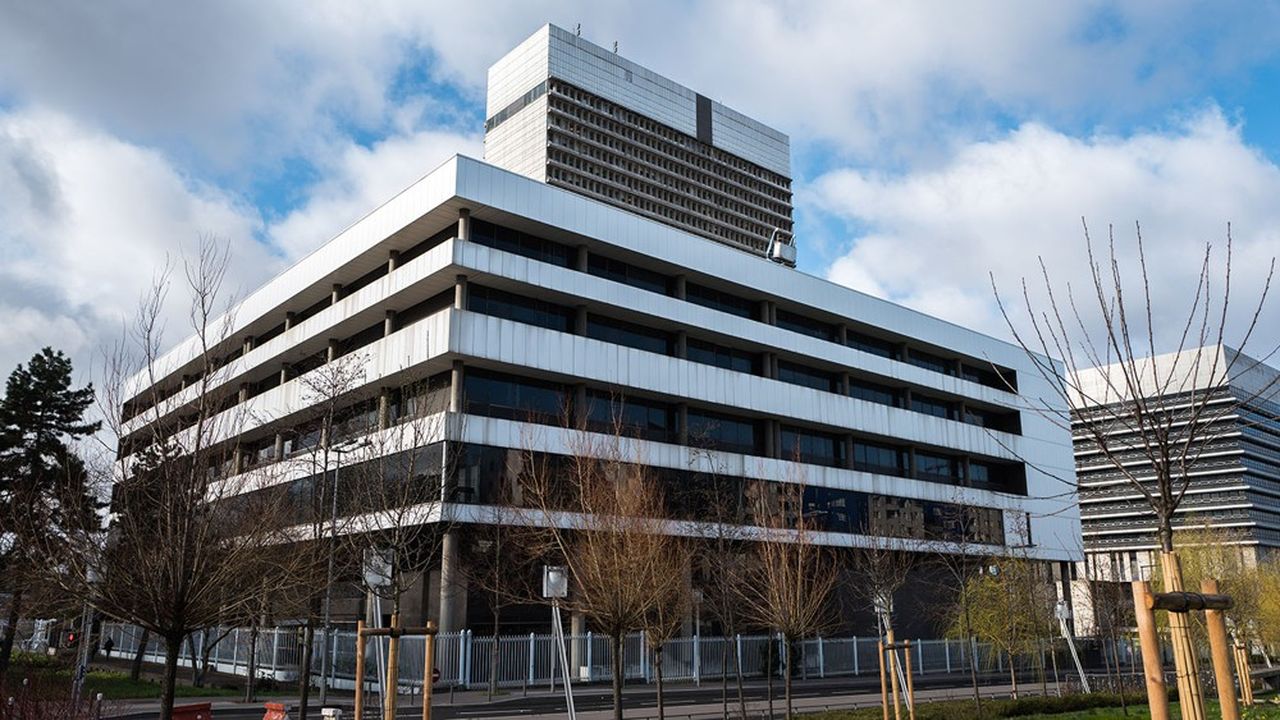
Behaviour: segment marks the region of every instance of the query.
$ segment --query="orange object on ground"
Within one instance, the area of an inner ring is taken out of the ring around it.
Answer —
[[[263,720],[289,720],[284,704],[280,703],[270,703],[265,703],[266,712],[263,717]]]
[[[197,703],[173,707],[172,715],[173,720],[211,720],[212,716],[211,707],[211,703]]]

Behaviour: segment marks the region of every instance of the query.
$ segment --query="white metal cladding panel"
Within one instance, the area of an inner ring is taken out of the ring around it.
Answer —
[[[218,383],[206,389],[212,390],[241,382],[246,374],[277,362],[281,354],[301,343],[330,335],[329,330],[340,323],[413,286],[446,270],[454,256],[453,240],[449,240],[374,282],[264,344],[257,347],[220,370],[217,377]],[[165,400],[162,404],[171,408],[192,400],[202,391],[198,385],[194,385]],[[125,423],[125,434],[131,433],[156,417],[150,410]],[[365,329],[359,326],[355,331]]]
[[[641,461],[652,466],[684,470],[714,467],[715,471],[724,475],[779,481],[929,501],[957,503],[1005,510],[1007,522],[1021,521],[1024,512],[1032,512],[1032,538],[1037,545],[1029,551],[1035,557],[1054,560],[1079,559],[1079,522],[1069,514],[1057,515],[1069,509],[1070,500],[1016,496],[916,480],[735,453],[697,451],[678,445],[623,438],[618,449],[623,458]],[[576,431],[556,426],[538,425],[503,419],[467,415],[456,426],[459,440],[498,447],[566,454],[575,452],[583,445]],[[1008,544],[1018,544],[1021,540],[1010,534]]]
[[[718,103],[712,103],[712,133],[713,145],[787,177],[791,177],[789,137]]]
[[[548,38],[550,26],[544,26],[497,61],[487,71],[487,97],[486,118],[491,117],[548,77]]]
[[[979,427],[711,366],[498,318],[464,311],[456,313],[458,337],[450,343],[450,349],[461,355],[550,372],[607,385],[669,395],[700,403],[741,409],[763,415],[867,433],[1013,460],[1034,451],[1022,437],[1002,434],[998,438]]]
[[[693,91],[602,48],[553,26],[550,35],[549,71],[551,76],[562,79],[587,91],[622,105],[687,134],[696,136],[696,97]]]
[[[547,149],[547,99],[544,95],[509,118],[495,129],[486,133],[484,140],[485,161],[541,182],[546,181]]]
[[[258,289],[246,296],[231,313],[216,320],[209,332],[210,337],[229,337],[236,334],[249,323],[258,319],[300,293],[322,281],[328,275],[445,202],[455,195],[458,162],[462,156],[454,156],[392,198],[357,221]],[[155,362],[156,377],[163,377],[198,355],[198,338],[192,336],[179,343]],[[141,375],[134,378],[129,387],[136,392],[146,388],[147,376]]]

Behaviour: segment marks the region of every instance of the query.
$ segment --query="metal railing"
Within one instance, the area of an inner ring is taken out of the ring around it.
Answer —
[[[437,635],[435,654],[441,685],[468,688],[487,687],[491,670],[496,669],[497,685],[502,688],[552,686],[557,653],[554,636],[534,634],[492,637],[463,632]],[[725,637],[694,636],[671,640],[661,649],[664,680],[698,683],[736,675],[739,665],[744,678],[763,678],[771,667],[780,673],[784,647],[781,636],[737,635]],[[794,643],[792,660],[795,676],[809,679],[877,674],[876,637],[816,637]],[[1009,658],[986,645],[958,639],[915,640],[911,670],[918,675],[968,672],[976,657],[978,671],[1006,672]],[[250,659],[251,630],[245,628],[198,633],[183,644],[178,664],[187,668],[202,657],[203,643],[213,643],[209,655],[209,670],[247,676]],[[304,639],[302,626],[263,628],[258,632],[256,662],[259,676],[288,682],[298,679]],[[613,678],[609,638],[596,633],[565,637],[572,677],[579,682],[608,682]],[[354,688],[356,633],[339,629],[326,638],[316,631],[312,670],[319,682],[319,642],[329,642],[332,659],[330,687]],[[651,682],[656,678],[655,653],[642,634],[627,635],[622,646],[625,680]],[[424,640],[421,636],[400,638],[399,674],[402,690],[417,691],[423,678]],[[113,639],[112,656],[135,656],[143,631],[130,625],[103,623],[102,640]],[[385,658],[387,638],[367,638],[366,681],[377,682],[379,646]],[[152,635],[143,656],[147,662],[164,662],[164,643]],[[1019,658],[1018,668],[1031,667],[1033,658]],[[1059,656],[1059,662],[1066,670],[1067,657]]]

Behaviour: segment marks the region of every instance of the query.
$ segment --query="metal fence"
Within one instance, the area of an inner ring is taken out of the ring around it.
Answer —
[[[533,634],[490,637],[464,632],[437,635],[435,652],[442,685],[468,688],[488,686],[491,672],[495,672],[499,688],[550,686],[560,674],[554,636]],[[780,636],[737,635],[726,637],[688,637],[672,640],[662,648],[662,672],[665,680],[696,683],[734,676],[740,666],[744,678],[764,677],[770,667],[781,671],[784,646]],[[794,676],[808,678],[866,675],[878,673],[876,637],[816,637],[793,644]],[[967,673],[976,658],[978,671],[1007,671],[1008,658],[985,644],[946,639],[913,641],[912,671],[917,674]],[[253,633],[245,627],[197,634],[183,644],[178,664],[188,667],[202,658],[205,645],[210,645],[209,668],[220,672],[247,676]],[[259,676],[287,682],[298,678],[304,640],[302,627],[263,628],[257,635],[256,664]],[[564,638],[574,680],[605,683],[613,678],[609,638],[589,633]],[[317,631],[311,666],[318,679],[320,668],[320,643],[328,642],[332,659],[330,687],[354,688],[356,636],[351,630],[337,630],[326,639]],[[622,647],[624,675],[628,681],[654,681],[656,654],[641,633],[626,637]],[[402,689],[412,692],[420,687],[424,672],[424,637],[402,637],[399,649],[399,675]],[[133,626],[104,622],[101,640],[113,639],[112,656],[135,656],[143,631]],[[388,638],[366,639],[366,681],[376,682],[387,650]],[[152,635],[143,658],[151,662],[164,662],[164,643]],[[1057,661],[1065,674],[1070,661],[1060,648]],[[1033,658],[1021,658],[1017,667],[1030,667]]]

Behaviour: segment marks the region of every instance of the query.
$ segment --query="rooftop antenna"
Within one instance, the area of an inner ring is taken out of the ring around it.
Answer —
[[[613,44],[613,51],[616,55],[618,52],[618,41],[615,40]]]
[[[575,36],[580,37],[581,35],[581,23],[577,23],[576,25],[575,32]]]

